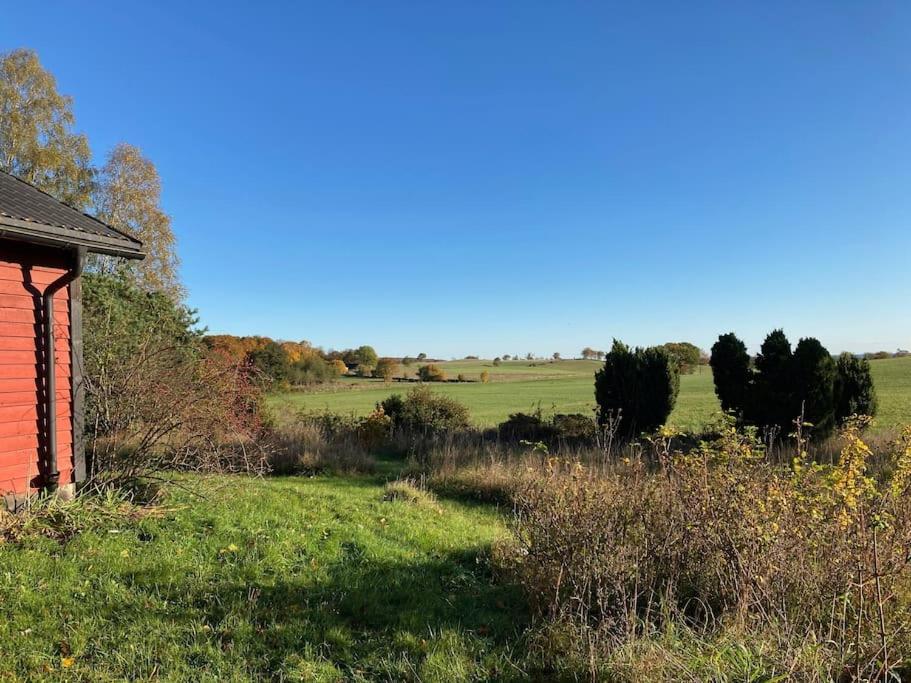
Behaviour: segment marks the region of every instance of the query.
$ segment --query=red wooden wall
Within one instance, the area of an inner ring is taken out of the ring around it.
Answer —
[[[41,296],[46,286],[65,274],[71,263],[71,257],[52,249],[0,241],[0,494],[22,494],[41,485],[46,459],[43,399],[45,360],[43,356],[43,326]],[[73,481],[73,448],[69,297],[69,286],[55,293],[55,367],[57,386],[58,467],[61,473],[60,486]]]

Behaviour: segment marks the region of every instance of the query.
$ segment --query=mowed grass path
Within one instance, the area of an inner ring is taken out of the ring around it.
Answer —
[[[539,362],[531,366],[528,361],[511,361],[495,366],[489,361],[457,361],[440,363],[450,378],[462,373],[475,380],[484,369],[491,374],[491,382],[432,384],[433,390],[455,398],[469,406],[473,421],[480,426],[493,426],[507,418],[510,413],[532,411],[539,407],[546,412],[573,412],[589,414],[594,407],[593,376],[600,362],[568,360],[556,362]],[[405,383],[386,385],[380,380],[347,379],[331,388],[313,392],[295,391],[269,397],[272,406],[363,415],[369,413],[377,403],[393,393],[407,392],[414,385]],[[871,366],[879,398],[880,410],[876,422],[877,428],[888,429],[911,423],[911,357],[872,361]],[[709,367],[699,367],[694,374],[681,376],[681,391],[670,422],[680,428],[696,430],[713,420],[720,411]]]
[[[20,544],[0,544],[0,680],[164,680],[199,681],[284,680],[327,681],[426,681],[508,680],[516,676],[511,649],[527,622],[518,592],[495,582],[486,563],[491,543],[507,534],[502,515],[490,508],[441,501],[438,508],[403,502],[383,502],[383,482],[374,478],[251,478],[223,477],[188,477],[183,482],[204,497],[177,491],[166,503],[172,508],[165,517],[121,522],[81,533],[65,544],[39,535]]]

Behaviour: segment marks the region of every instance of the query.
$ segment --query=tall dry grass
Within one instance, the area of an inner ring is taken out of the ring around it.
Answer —
[[[911,506],[911,429],[879,455],[876,477],[871,474],[872,453],[856,424],[845,429],[836,465],[813,463],[799,443],[790,466],[776,463],[753,436],[727,427],[716,440],[685,453],[674,450],[672,434],[659,435],[653,442],[654,467],[633,456],[596,472],[581,462],[554,456],[534,471],[528,469],[513,483],[515,541],[497,550],[500,569],[521,585],[549,641],[596,678],[618,666],[677,661],[662,639],[670,632],[687,635],[696,644],[732,639],[747,648],[765,642],[761,655],[746,651],[763,678],[781,676],[804,680],[896,680],[911,673]],[[653,659],[629,659],[630,652],[649,650]]]
[[[338,474],[372,473],[376,469],[376,460],[370,451],[373,445],[369,425],[366,429],[359,429],[358,424],[350,425],[344,419],[332,416],[282,414],[274,417],[264,438],[270,471],[277,475],[333,473]]]

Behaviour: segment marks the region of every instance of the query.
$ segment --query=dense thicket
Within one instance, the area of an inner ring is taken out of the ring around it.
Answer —
[[[143,291],[126,274],[104,275],[90,273],[83,276],[84,337],[84,374],[86,386],[86,433],[89,438],[87,457],[89,477],[110,480],[131,478],[164,469],[182,468],[205,469],[258,469],[263,463],[249,449],[238,458],[234,446],[241,440],[250,440],[259,428],[256,391],[248,383],[246,373],[222,355],[210,353],[203,343],[194,313],[165,293]]]
[[[256,371],[257,378],[262,384],[283,383],[289,382],[291,378],[292,366],[289,355],[279,343],[270,340],[261,347],[250,352],[247,357],[248,364]]]
[[[610,352],[606,354],[603,367],[595,374],[595,393],[599,414],[599,422],[604,425],[612,421],[617,425],[618,433],[622,436],[628,438],[643,432],[653,431],[665,423],[673,409],[679,389],[679,376],[676,362],[664,348],[656,347],[631,349],[621,342],[615,340]]]
[[[771,332],[763,342],[752,369],[745,345],[732,333],[721,335],[712,348],[711,365],[713,369],[715,389],[724,410],[735,413],[743,422],[784,435],[790,434],[798,417],[809,424],[814,438],[823,438],[831,434],[835,427],[851,415],[875,415],[876,403],[869,363],[845,353],[837,362],[816,338],[802,338],[794,350],[784,332],[779,329]]]
[[[190,310],[161,294],[142,291],[124,277],[87,274],[82,277],[84,322],[87,333],[84,340],[84,372],[89,390],[86,397],[86,430],[91,435],[106,435],[123,428],[120,411],[113,400],[129,390],[129,376],[119,377],[129,368],[129,359],[140,356],[148,349],[157,349],[158,358],[173,366],[190,365],[200,357],[200,334],[196,329],[196,319]]]
[[[277,342],[265,339],[262,344],[255,347],[244,356],[244,363],[253,370],[258,381],[265,386],[275,387],[285,385],[303,385],[323,383],[337,379],[343,372],[347,372],[347,366],[341,361],[328,361],[310,346],[301,353],[299,343]]]
[[[447,376],[442,367],[432,363],[427,365],[421,366],[418,370],[418,376],[421,381],[428,382],[442,382],[447,380]]]

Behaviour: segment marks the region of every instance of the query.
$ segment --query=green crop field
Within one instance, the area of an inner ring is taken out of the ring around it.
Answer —
[[[511,412],[528,412],[540,408],[546,412],[568,412],[589,413],[594,409],[593,376],[600,363],[596,361],[507,361],[495,367],[491,361],[454,361],[439,363],[451,379],[461,374],[475,381],[483,370],[490,372],[491,380],[487,385],[477,382],[432,384],[434,390],[452,397],[469,406],[473,420],[480,426],[492,426],[506,419]],[[414,385],[407,383],[384,384],[381,380],[346,378],[340,382],[315,391],[293,391],[270,397],[270,405],[317,411],[324,410],[362,415],[372,410],[376,403],[393,393],[407,391]],[[885,429],[911,423],[911,357],[872,361],[871,365],[880,405],[876,426]],[[697,429],[711,421],[720,409],[714,390],[710,368],[702,366],[695,373],[681,376],[681,391],[670,422],[683,429]],[[409,369],[413,377],[416,366]]]
[[[882,428],[893,428],[898,426],[911,425],[911,357],[897,358],[871,361],[871,368],[879,402],[879,409],[875,424]]]

